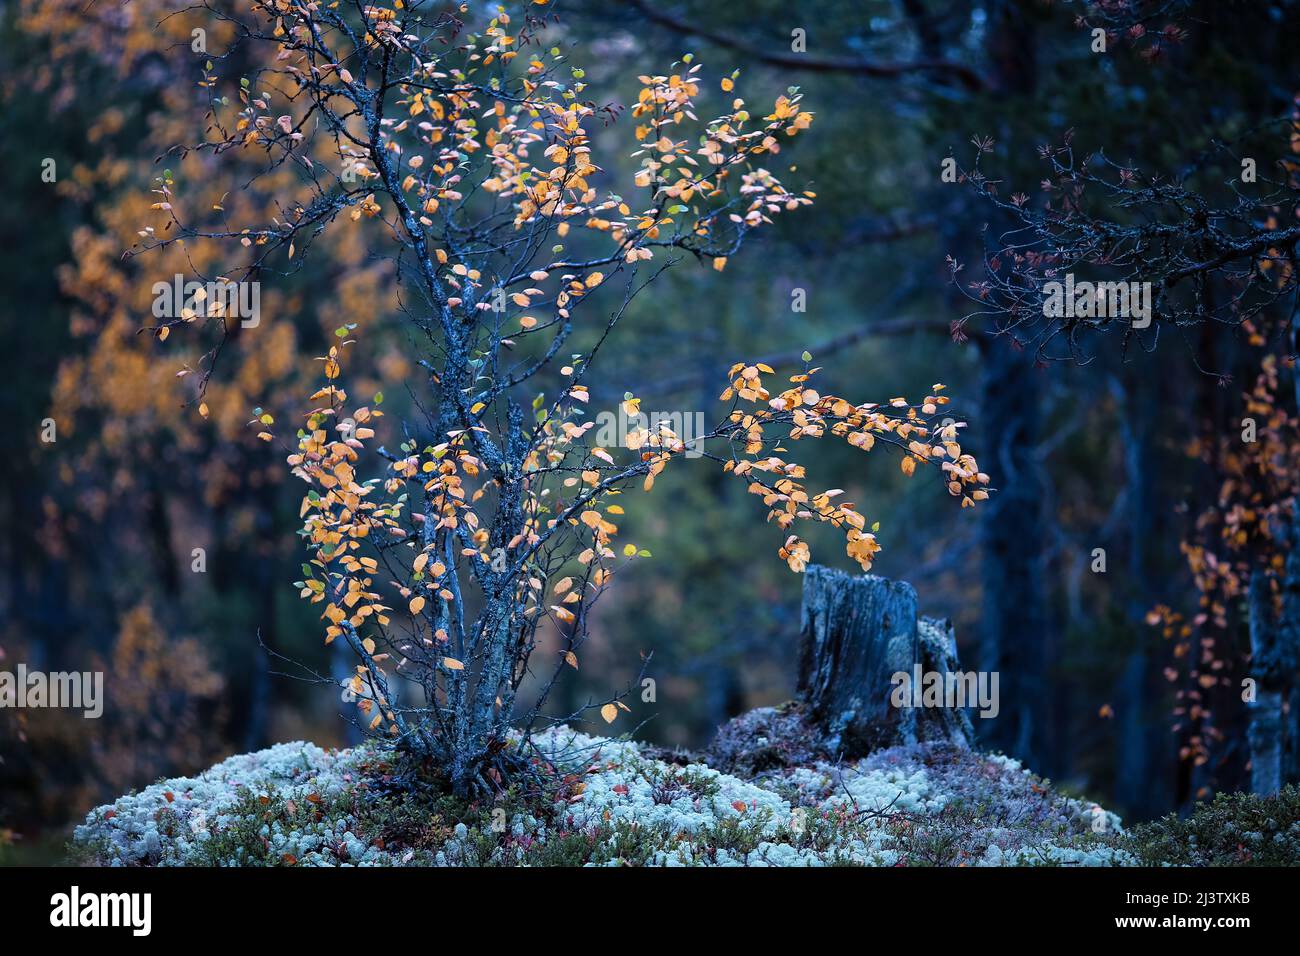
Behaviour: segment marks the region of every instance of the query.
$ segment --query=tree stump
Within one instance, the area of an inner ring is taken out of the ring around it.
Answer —
[[[918,621],[920,661],[924,672],[961,674],[954,628],[950,620],[922,617]],[[915,731],[917,740],[943,742],[962,749],[969,749],[973,742],[974,733],[971,719],[965,709],[944,707],[911,712],[917,716]]]
[[[805,571],[803,598],[798,689],[812,716],[827,734],[828,749],[851,757],[894,744],[907,735],[907,714],[890,704],[891,676],[898,671],[910,673],[919,656],[915,589],[909,584],[871,575],[855,577],[837,570],[810,564]]]
[[[853,759],[880,748],[923,741],[941,741],[958,747],[969,747],[973,735],[969,718],[960,709],[899,707],[892,702],[896,674],[903,673],[911,679],[918,664],[923,672],[958,673],[955,637],[950,622],[917,617],[917,595],[912,585],[872,575],[855,576],[812,564],[805,571],[802,617],[798,690],[810,717],[824,733],[827,751]]]

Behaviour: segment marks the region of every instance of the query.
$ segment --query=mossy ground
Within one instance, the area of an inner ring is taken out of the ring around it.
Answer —
[[[1187,819],[1170,817],[1124,831],[1118,818],[1093,803],[1064,795],[1008,758],[931,744],[891,748],[846,766],[818,760],[807,766],[756,766],[752,776],[723,773],[702,763],[668,763],[631,742],[590,737],[561,728],[543,740],[532,774],[488,798],[453,797],[435,768],[369,745],[349,751],[324,751],[307,744],[288,744],[231,759],[196,777],[166,780],[92,812],[71,845],[73,862],[107,865],[316,866],[864,865],[885,866],[1283,865],[1300,863],[1300,793],[1293,787],[1270,799],[1243,795],[1220,797]]]

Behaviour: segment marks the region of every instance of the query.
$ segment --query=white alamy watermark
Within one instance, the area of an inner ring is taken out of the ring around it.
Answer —
[[[217,316],[239,319],[242,327],[253,328],[260,324],[260,281],[232,282],[224,279],[202,282],[192,280],[187,282],[182,274],[176,274],[170,282],[155,282],[151,290],[155,296],[152,308],[153,316],[162,319],[190,319],[201,316]]]
[[[659,448],[682,453],[685,458],[698,458],[704,454],[703,438],[706,434],[705,414],[701,411],[690,412],[678,411],[666,412],[662,411],[627,413],[621,405],[617,411],[601,411],[595,417],[595,444],[601,447],[617,447],[635,450],[643,448]]]
[[[893,706],[899,708],[978,708],[980,718],[995,718],[1000,710],[999,685],[999,672],[951,671],[924,671],[921,664],[916,663],[911,673],[900,671],[893,674],[890,680],[894,687],[890,699]]]
[[[49,673],[28,670],[25,664],[19,663],[15,672],[0,671],[0,708],[43,708],[82,709],[86,718],[95,719],[103,714],[103,672],[63,672]]]
[[[151,929],[151,894],[146,892],[124,893],[83,893],[74,884],[68,893],[56,893],[51,898],[50,926],[61,928],[92,927],[129,927],[135,937],[149,936]]]
[[[1150,326],[1152,314],[1152,290],[1150,282],[1076,282],[1073,273],[1066,273],[1065,283],[1050,281],[1043,286],[1043,316],[1051,318],[1131,318],[1133,328],[1143,329]]]

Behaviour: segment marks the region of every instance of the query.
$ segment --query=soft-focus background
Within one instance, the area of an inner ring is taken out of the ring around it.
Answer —
[[[1030,194],[1044,173],[1035,148],[1073,128],[1074,142],[1152,171],[1177,169],[1219,132],[1285,112],[1297,90],[1292,50],[1300,15],[1294,2],[1176,4],[1188,35],[1150,55],[1151,42],[1131,37],[1102,59],[1091,52],[1082,3],[994,0],[638,1],[560,3],[547,41],[570,48],[598,102],[629,103],[638,81],[691,51],[716,76],[738,68],[753,102],[798,85],[817,121],[786,159],[818,194],[813,210],[779,218],[721,272],[684,262],[637,301],[592,383],[604,395],[635,388],[645,410],[715,413],[727,366],[741,358],[795,363],[806,348],[823,368],[821,389],[855,398],[917,397],[942,381],[972,428],[965,440],[1000,492],[981,508],[959,511],[937,483],[903,480],[896,459],[817,442],[799,459],[881,524],[878,573],[912,582],[927,613],[954,618],[963,662],[1002,661],[1002,717],[982,735],[1070,789],[1108,800],[1124,817],[1148,818],[1245,780],[1244,715],[1233,689],[1248,644],[1236,609],[1216,635],[1210,684],[1187,665],[1187,632],[1146,622],[1158,604],[1193,621],[1200,608],[1183,549],[1219,490],[1196,438],[1228,431],[1261,367],[1262,349],[1229,330],[1164,337],[1156,353],[1122,355],[1116,338],[1093,342],[1090,366],[1043,366],[972,324],[954,336],[951,325],[976,308],[950,283],[948,255],[976,270],[995,212],[965,185],[941,181],[943,157],[971,158],[973,136],[995,141],[983,168]],[[0,711],[0,861],[56,860],[71,823],[95,804],[166,775],[195,771],[226,755],[300,737],[342,746],[350,740],[337,695],[279,675],[256,640],[327,672],[332,665],[313,611],[297,599],[299,490],[276,450],[254,439],[250,408],[293,408],[334,328],[349,321],[366,328],[363,389],[386,389],[391,415],[403,409],[409,361],[383,322],[395,309],[389,266],[336,238],[289,282],[262,289],[265,323],[239,336],[208,397],[208,421],[183,406],[193,387],[175,376],[193,344],[140,335],[160,266],[121,260],[146,213],[164,149],[195,135],[202,108],[194,87],[206,57],[190,50],[190,30],[205,14],[162,0],[0,0],[0,164],[10,183],[0,210],[0,402],[7,443],[0,484],[0,669],[105,670],[110,704],[98,722],[56,711]],[[574,702],[634,675],[641,651],[653,651],[658,704],[638,706],[644,739],[695,748],[738,712],[792,695],[802,582],[774,555],[781,538],[739,483],[699,463],[669,470],[650,497],[628,496],[626,538],[651,551],[603,602],[581,672],[565,691]],[[633,124],[625,115],[598,134],[597,155],[627,157]],[[839,544],[813,535],[815,559],[849,568]],[[42,422],[54,419],[58,441],[42,442]],[[1229,383],[1198,371],[1200,366],[1234,373]],[[56,182],[40,178],[45,159],[55,160]],[[794,30],[805,31],[806,51],[791,50]],[[230,39],[210,24],[210,49]]]

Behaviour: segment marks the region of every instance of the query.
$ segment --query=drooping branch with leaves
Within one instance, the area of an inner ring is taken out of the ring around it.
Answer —
[[[590,708],[614,724],[630,688],[569,713],[548,713],[549,691],[578,662],[592,607],[625,564],[649,553],[628,542],[616,548],[620,495],[652,484],[676,458],[703,457],[746,481],[781,531],[780,557],[800,572],[811,552],[794,528],[799,521],[829,524],[844,533],[847,554],[867,570],[880,546],[864,512],[834,489],[812,491],[786,444],[831,435],[867,452],[879,442],[899,448],[904,473],[929,465],[965,508],[986,497],[988,478],[959,443],[963,422],[939,416],[948,399],[937,384],[921,402],[859,403],[815,391],[810,355],[784,388],[768,390],[773,367],[741,362],[731,367],[716,424],[700,435],[680,435],[665,423],[630,429],[616,448],[599,446],[591,418],[592,368],[634,301],[668,268],[689,255],[721,271],[753,231],[815,199],[785,187],[768,166],[813,119],[796,87],[755,113],[734,92],[736,73],[720,80],[722,111],[702,121],[695,104],[706,99],[699,65],[686,56],[665,74],[640,76],[632,156],[640,161],[627,196],[611,190],[593,152],[593,125],[617,123],[621,110],[587,100],[584,76],[547,37],[554,25],[537,12],[515,19],[502,10],[480,29],[432,2],[381,5],[270,0],[210,10],[237,38],[205,68],[200,86],[210,105],[205,140],[176,152],[259,158],[258,182],[283,184],[279,212],[268,221],[236,221],[221,204],[202,210],[186,202],[183,177],[159,176],[155,212],[132,256],[180,244],[229,248],[223,279],[248,282],[293,272],[325,230],[360,230],[372,255],[392,261],[402,328],[420,375],[405,384],[417,413],[382,445],[383,395],[360,401],[345,387],[344,364],[373,324],[363,319],[343,325],[321,360],[323,379],[287,456],[292,472],[309,485],[300,510],[309,559],[297,588],[322,610],[327,642],[344,641],[358,659],[348,688],[367,732],[436,760],[457,792],[496,789],[530,762],[527,730],[540,722],[576,720]],[[160,340],[181,325],[213,337],[194,398],[197,405],[236,321],[220,301],[200,301],[151,327]],[[259,409],[254,423],[264,441],[278,442],[275,415]],[[635,417],[640,399],[628,392],[621,411]]]

